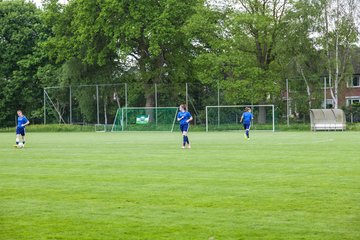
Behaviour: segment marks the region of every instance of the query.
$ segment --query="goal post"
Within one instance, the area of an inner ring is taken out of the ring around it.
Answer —
[[[115,115],[113,124],[111,130],[111,132],[114,132],[123,131],[122,114],[122,109],[120,108],[118,108]]]
[[[268,130],[275,131],[275,105],[226,105],[224,106],[206,106],[205,112],[206,116],[206,132],[213,131],[238,130],[243,128],[240,122],[240,118],[246,107],[251,107],[254,119],[250,127],[255,130]]]
[[[125,108],[118,109],[116,114],[112,128],[111,132],[122,131],[168,131],[173,132],[176,119],[178,108],[176,107],[123,107]]]

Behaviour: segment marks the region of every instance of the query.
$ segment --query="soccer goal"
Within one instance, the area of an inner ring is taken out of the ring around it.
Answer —
[[[242,124],[240,123],[240,119],[246,107],[251,107],[254,118],[252,123],[251,128],[257,130],[268,130],[275,131],[275,110],[274,105],[230,105],[228,106],[206,106],[206,131],[215,131],[234,130],[238,130],[242,128]]]
[[[112,128],[112,132],[121,131],[168,131],[173,132],[176,120],[178,109],[177,107],[126,107],[124,108],[118,109],[116,114]]]
[[[346,118],[343,110],[339,109],[311,109],[310,111],[311,129],[312,131],[325,130],[327,131],[332,130],[340,130],[342,131],[346,129]]]

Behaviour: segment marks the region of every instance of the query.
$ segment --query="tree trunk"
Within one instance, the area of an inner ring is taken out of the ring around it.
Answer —
[[[259,107],[258,122],[260,124],[265,124],[266,122],[266,107]]]
[[[329,90],[332,98],[335,103],[335,97],[332,84],[332,80],[331,61],[331,57],[329,45],[329,25],[328,12],[328,8],[327,4],[324,8],[325,12],[324,11],[325,23],[325,31],[326,41],[325,46],[327,54],[327,59],[328,59],[327,63],[329,83]]]
[[[335,31],[336,37],[335,48],[336,54],[335,52],[336,57],[335,61],[336,65],[336,72],[334,86],[334,108],[337,109],[338,107],[338,93],[339,75],[339,40],[338,27],[339,26],[335,26]],[[337,6],[336,7],[336,25],[339,20],[339,4],[338,0],[336,2]]]
[[[301,74],[306,85],[306,87],[308,98],[308,102],[309,110],[310,110],[312,105],[311,98],[311,89],[306,77],[303,70],[300,65],[299,63],[298,66],[300,69]]]
[[[114,97],[115,99],[118,107],[120,110],[121,106],[120,101],[117,91],[116,93],[116,89],[115,88]]]
[[[145,87],[145,94],[146,100],[145,107],[153,107],[145,111],[148,116],[149,114],[149,120],[150,122],[154,122],[155,118],[154,114],[154,110],[153,108],[155,105],[155,98],[154,93],[152,88],[147,85]]]
[[[104,121],[105,127],[108,123],[107,112],[107,99],[105,96],[104,101]]]

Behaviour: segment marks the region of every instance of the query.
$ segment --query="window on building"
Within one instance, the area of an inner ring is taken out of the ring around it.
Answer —
[[[323,84],[326,85],[326,88],[332,87],[330,85],[330,78],[327,76],[325,77],[322,79],[321,79]]]
[[[360,103],[360,97],[348,97],[346,100],[346,105],[349,106],[353,104]]]
[[[351,81],[349,82],[348,87],[360,87],[360,76],[358,75],[354,75],[356,76],[353,76]]]
[[[360,80],[359,76],[355,76],[353,79],[353,86],[359,87],[360,85]]]
[[[326,99],[326,102],[324,102],[322,103],[322,107],[324,107],[324,103],[326,104],[326,108],[329,109],[333,108],[334,103],[333,100],[334,99]]]

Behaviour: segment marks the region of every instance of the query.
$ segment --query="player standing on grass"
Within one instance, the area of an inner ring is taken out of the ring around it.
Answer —
[[[20,139],[20,135],[22,138],[22,142],[24,146],[25,144],[25,126],[26,126],[30,123],[28,119],[24,116],[21,110],[18,110],[17,113],[18,117],[17,121],[16,136],[16,145],[14,146],[18,146]]]
[[[250,139],[249,134],[251,123],[252,119],[253,121],[253,116],[251,112],[251,108],[246,107],[244,112],[241,117],[240,122],[242,122],[245,130],[244,138],[248,140]]]
[[[180,129],[182,133],[183,137],[183,143],[182,148],[185,148],[187,142],[188,145],[188,148],[191,148],[191,146],[187,135],[189,127],[189,122],[193,120],[192,116],[191,115],[187,110],[187,108],[185,104],[181,104],[179,108],[179,113],[178,111],[177,119],[180,123]]]

